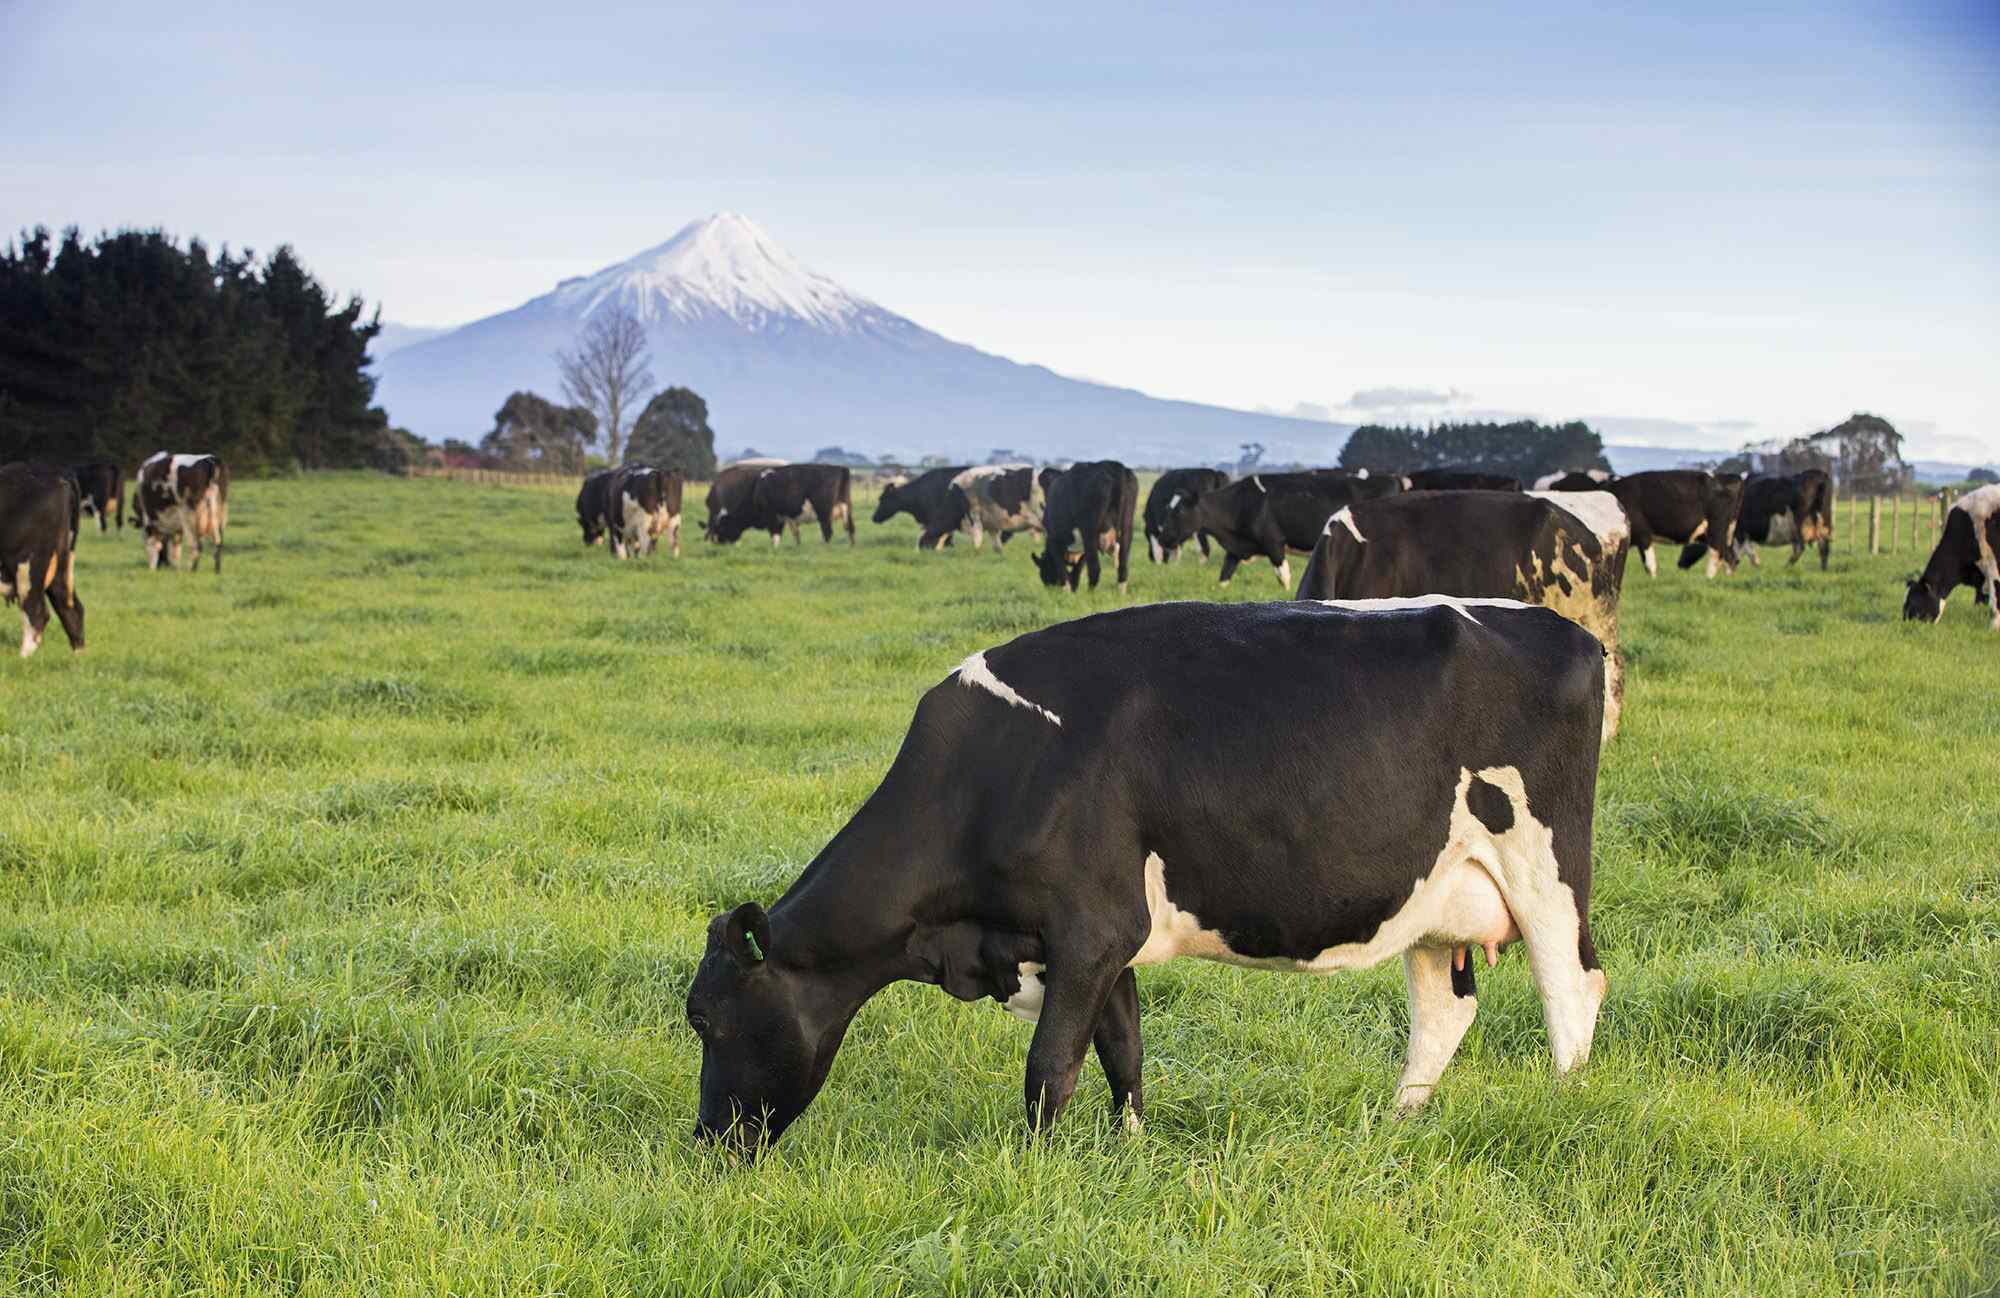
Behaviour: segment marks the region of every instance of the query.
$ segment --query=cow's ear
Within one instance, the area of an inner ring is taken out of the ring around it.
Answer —
[[[736,960],[746,967],[753,967],[766,959],[770,950],[771,936],[768,918],[763,908],[755,902],[745,902],[730,913],[724,926],[725,947]]]

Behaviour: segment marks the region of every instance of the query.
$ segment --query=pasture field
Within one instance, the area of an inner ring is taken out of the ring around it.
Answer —
[[[1648,1294],[1993,1293],[2000,1274],[2000,644],[1960,594],[1938,627],[1899,621],[1906,554],[1869,561],[1840,536],[1832,574],[1772,563],[1727,579],[1627,571],[1628,710],[1601,779],[1593,924],[1611,984],[1592,1062],[1575,1080],[1553,1080],[1540,1011],[1518,949],[1481,978],[1481,1014],[1426,1114],[1404,1123],[1387,1116],[1406,1032],[1400,963],[1320,980],[1186,963],[1141,973],[1148,1111],[1142,1137],[1115,1128],[1095,1060],[1058,1131],[1030,1144],[1020,1114],[1026,1025],[924,986],[897,986],[864,1009],[818,1103],[754,1169],[691,1143],[698,1050],[681,1014],[709,916],[744,899],[772,902],[887,769],[917,697],[971,651],[1120,599],[1043,592],[1024,555],[916,554],[908,517],[842,545],[707,547],[691,502],[686,556],[619,564],[580,546],[566,493],[341,476],[237,484],[223,577],[145,573],[135,534],[85,532],[77,566],[92,648],[74,660],[54,627],[39,657],[0,668],[0,1294]],[[1214,564],[1152,567],[1137,556],[1131,600],[1212,597]],[[1228,599],[1278,595],[1264,566],[1244,570]],[[1272,735],[1273,761],[1317,735]]]

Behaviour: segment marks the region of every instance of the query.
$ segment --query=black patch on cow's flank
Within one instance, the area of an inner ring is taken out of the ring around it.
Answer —
[[[1466,797],[1469,810],[1493,834],[1504,834],[1514,826],[1514,813],[1511,803],[1503,790],[1483,779],[1475,777],[1470,784]]]

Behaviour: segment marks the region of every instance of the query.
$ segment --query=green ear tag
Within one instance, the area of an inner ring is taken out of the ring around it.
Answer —
[[[744,935],[744,940],[750,951],[754,961],[761,962],[766,958],[753,933],[746,931]]]

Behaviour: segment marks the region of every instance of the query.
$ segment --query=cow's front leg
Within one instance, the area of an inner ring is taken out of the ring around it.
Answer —
[[[1088,955],[1059,950],[1051,953],[1051,962],[1043,975],[1045,989],[1043,1006],[1027,1056],[1025,1087],[1026,1117],[1032,1133],[1051,1128],[1073,1095],[1087,1050],[1091,1045],[1099,1018],[1123,969],[1123,962],[1100,953]]]
[[[1219,572],[1218,586],[1227,586],[1231,580],[1240,562],[1239,558],[1232,553],[1225,552]]]
[[[1289,555],[1285,554],[1280,560],[1273,560],[1274,574],[1282,588],[1289,594],[1292,583],[1292,578],[1289,566]]]
[[[1452,983],[1453,948],[1422,946],[1404,951],[1407,996],[1410,1016],[1410,1039],[1406,1063],[1396,1088],[1396,1116],[1414,1114],[1426,1104],[1477,1013],[1476,995],[1458,995]]]
[[[1657,577],[1657,562],[1654,547],[1650,543],[1641,549],[1642,561],[1649,577]]]
[[[1095,545],[1086,547],[1085,556],[1085,564],[1087,568],[1090,589],[1094,591],[1098,586],[1100,581],[1102,568],[1100,551]]]
[[[1126,1130],[1135,1134],[1141,1130],[1143,1112],[1142,1091],[1142,1039],[1135,972],[1128,967],[1121,972],[1100,1012],[1093,1035],[1094,1046],[1110,1087],[1111,1109],[1114,1120],[1122,1114]]]

